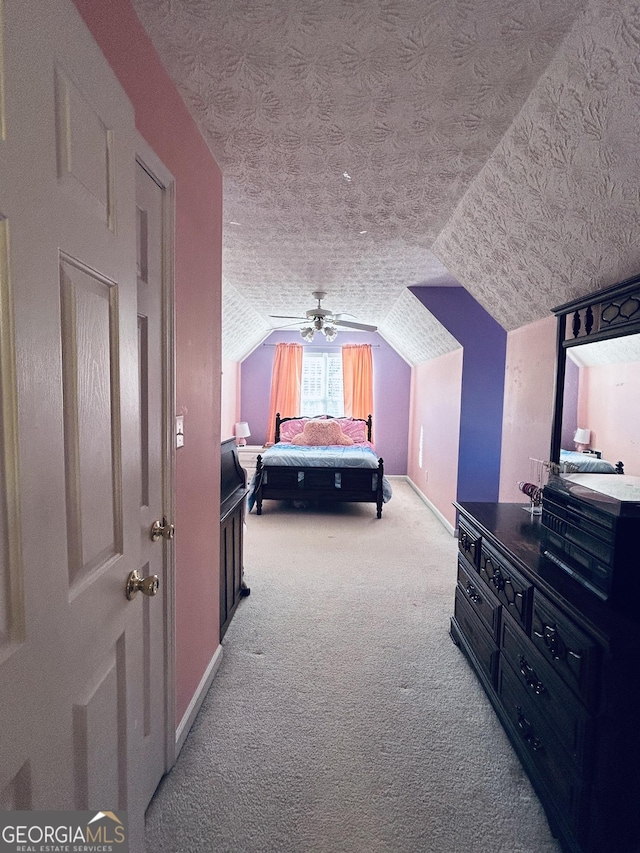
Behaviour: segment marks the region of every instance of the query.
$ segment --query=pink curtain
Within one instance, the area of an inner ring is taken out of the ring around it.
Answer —
[[[299,415],[300,409],[303,346],[296,343],[289,344],[279,343],[275,349],[272,376],[270,404],[267,438],[267,444],[273,444],[275,440],[275,416],[278,411],[282,417],[294,417]]]
[[[342,345],[342,354],[345,416],[357,418],[367,418],[369,414],[373,414],[373,371],[372,350],[370,344],[354,345]]]

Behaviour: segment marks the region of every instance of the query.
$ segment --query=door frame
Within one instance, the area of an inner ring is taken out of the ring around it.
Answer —
[[[161,295],[162,425],[162,499],[164,516],[173,524],[175,519],[175,456],[176,450],[175,427],[175,265],[175,179],[139,132],[136,135],[136,161],[162,189],[162,291]],[[165,773],[173,767],[177,758],[176,743],[175,659],[175,541],[163,539],[163,563],[165,583],[164,596],[164,649],[165,687],[164,705],[165,727],[164,737]]]

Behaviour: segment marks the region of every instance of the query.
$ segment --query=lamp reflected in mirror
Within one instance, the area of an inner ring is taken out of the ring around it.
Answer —
[[[575,433],[574,438],[575,447],[577,451],[582,452],[589,449],[591,438],[591,433],[589,429],[585,428],[578,428]]]

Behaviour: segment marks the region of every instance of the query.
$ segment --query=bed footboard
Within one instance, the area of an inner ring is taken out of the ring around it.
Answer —
[[[376,504],[377,518],[381,518],[383,501],[383,487],[384,465],[383,460],[379,458],[377,468],[312,467],[284,466],[264,466],[262,457],[260,454],[257,458],[254,496],[257,514],[262,515],[262,500],[289,500],[314,501],[328,503],[355,502],[368,502]]]

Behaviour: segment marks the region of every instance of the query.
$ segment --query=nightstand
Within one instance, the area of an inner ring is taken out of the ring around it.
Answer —
[[[237,447],[237,454],[240,465],[247,470],[247,478],[249,483],[255,470],[257,457],[265,449],[261,446],[255,445],[245,445]]]

